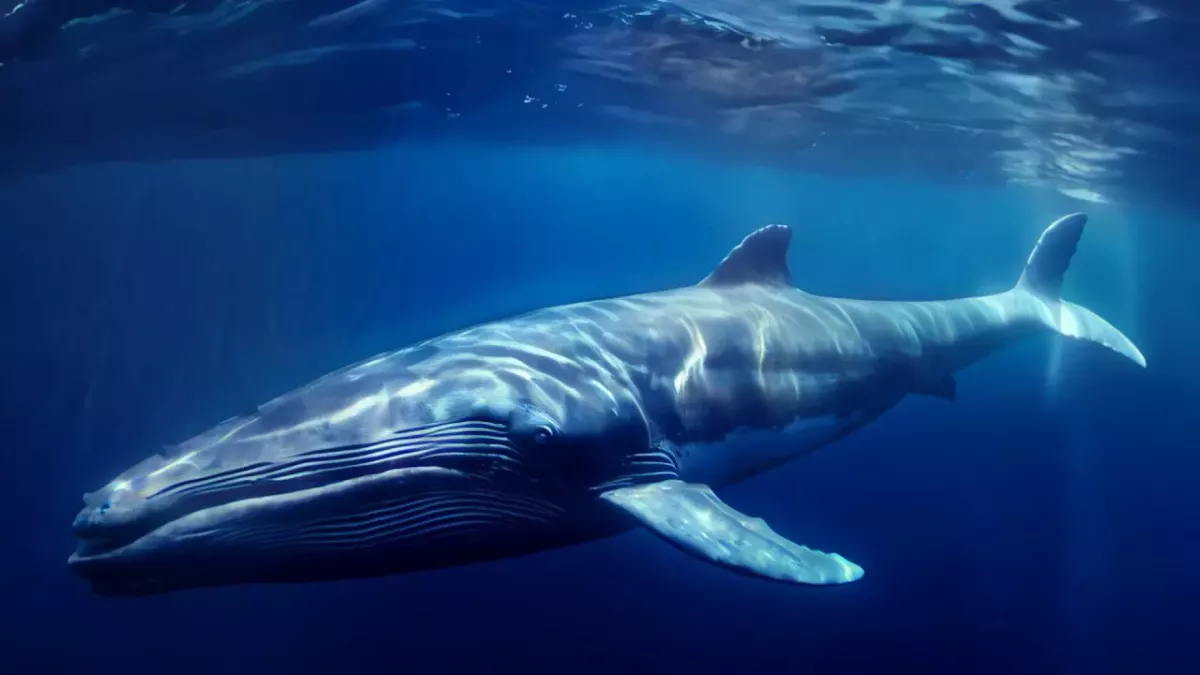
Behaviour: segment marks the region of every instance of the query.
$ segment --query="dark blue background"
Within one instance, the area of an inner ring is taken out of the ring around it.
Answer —
[[[517,148],[411,144],[362,154],[98,167],[26,179],[0,188],[0,346],[3,350],[0,542],[0,672],[286,673],[431,672],[610,673],[1193,673],[1200,558],[1195,428],[1200,367],[1195,350],[1196,240],[1182,216],[1098,204],[1064,292],[1123,328],[1148,354],[1147,372],[1097,347],[1039,338],[962,372],[957,404],[914,397],[853,439],[724,492],[728,502],[803,543],[843,553],[868,570],[861,583],[835,588],[792,587],[740,577],[691,559],[645,532],[513,561],[362,582],[209,590],[130,600],[98,599],[68,573],[69,525],[84,493],[144,456],[341,365],[437,332],[545,304],[689,284],[701,278],[745,233],[771,221],[796,228],[790,259],[797,284],[815,293],[925,299],[993,291],[1011,285],[1041,227],[1080,204],[1044,192],[825,179],[747,166],[711,164],[620,148]]]

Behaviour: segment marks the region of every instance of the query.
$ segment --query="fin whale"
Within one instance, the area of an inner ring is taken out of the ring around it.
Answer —
[[[1062,281],[1088,219],[1071,213],[1044,230],[1014,287],[995,295],[923,302],[874,301],[816,296],[794,287],[785,259],[792,230],[773,224],[748,235],[702,282],[683,288],[551,307],[432,338],[343,368],[141,462],[89,495],[72,526],[79,543],[68,564],[100,595],[130,596],[245,583],[322,581],[408,572],[515,556],[600,538],[642,525],[691,555],[746,574],[799,584],[838,584],[860,579],[864,571],[841,555],[803,547],[722,502],[713,491],[827,445],[876,419],[909,394],[956,399],[955,371],[1015,341],[1044,332],[1097,343],[1144,367],[1145,357],[1127,337],[1095,313],[1061,298]]]

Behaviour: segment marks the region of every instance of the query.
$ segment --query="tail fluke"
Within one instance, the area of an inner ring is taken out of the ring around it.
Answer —
[[[1037,312],[1048,326],[1064,336],[1092,341],[1115,351],[1145,368],[1146,364],[1144,356],[1132,341],[1101,317],[1081,306],[1064,301],[1060,298],[1064,275],[1074,254],[1088,217],[1080,212],[1059,218],[1044,231],[1031,253],[1014,292],[1028,294],[1038,301]]]
[[[1120,331],[1101,317],[1084,307],[1060,300],[1058,324],[1055,328],[1064,336],[1092,341],[1107,347],[1128,358],[1143,367],[1147,367],[1145,357],[1134,343]]]

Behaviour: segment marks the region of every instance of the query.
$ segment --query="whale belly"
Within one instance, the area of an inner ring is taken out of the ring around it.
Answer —
[[[837,438],[848,430],[848,420],[832,415],[800,418],[782,427],[773,429],[737,428],[720,440],[714,441],[676,443],[672,446],[682,480],[715,486],[740,480],[778,465],[794,457],[816,449]]]

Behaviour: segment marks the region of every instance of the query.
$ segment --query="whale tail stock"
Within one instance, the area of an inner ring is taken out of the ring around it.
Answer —
[[[1116,328],[1088,309],[1061,299],[1063,279],[1087,221],[1087,215],[1075,213],[1060,218],[1047,227],[1034,246],[1021,276],[1011,293],[1035,300],[1037,314],[1049,328],[1064,336],[1095,342],[1115,351],[1143,367],[1147,365],[1144,356],[1134,343]]]

